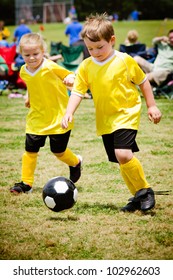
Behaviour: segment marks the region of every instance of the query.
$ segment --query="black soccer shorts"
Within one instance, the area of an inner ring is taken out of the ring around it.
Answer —
[[[105,149],[108,156],[109,161],[114,162],[118,162],[118,161],[115,155],[115,149],[129,149],[133,151],[131,152],[138,152],[139,150],[139,149],[135,140],[137,134],[137,130],[129,129],[120,129],[110,134],[108,134],[102,135],[102,138]]]
[[[42,135],[28,134],[26,134],[25,146],[25,150],[28,152],[38,152],[41,147],[44,147],[45,143],[47,137],[49,137],[50,144],[50,148],[51,152],[56,153],[61,153],[65,151],[68,143],[71,131],[71,130],[63,134]]]

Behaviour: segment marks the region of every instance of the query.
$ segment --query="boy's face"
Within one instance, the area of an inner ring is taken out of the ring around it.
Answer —
[[[22,53],[21,53],[24,60],[27,65],[28,70],[30,71],[34,71],[39,68],[43,60],[44,52],[38,46],[34,45],[27,45],[22,47]]]
[[[90,40],[86,37],[85,39],[84,37],[84,41],[89,52],[91,56],[95,58],[98,62],[102,62],[107,59],[112,55],[114,51],[113,47],[115,43],[115,36],[112,36],[109,42],[105,41],[107,40],[101,39],[100,41],[94,42]]]

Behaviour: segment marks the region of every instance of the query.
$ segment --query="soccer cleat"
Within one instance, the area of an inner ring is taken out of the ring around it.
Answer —
[[[135,195],[136,199],[140,201],[140,207],[141,211],[146,211],[151,209],[154,208],[155,204],[155,200],[154,191],[150,188],[145,188],[147,189],[142,189],[138,191]]]
[[[82,157],[79,155],[78,154],[79,162],[75,167],[69,166],[70,172],[70,180],[74,183],[76,183],[79,179],[81,175],[81,171]]]
[[[127,206],[126,204],[125,206],[121,208],[121,211],[126,212],[135,212],[136,210],[140,210],[140,203],[139,201],[135,201],[134,197],[132,198],[130,198],[128,204],[127,202]]]
[[[32,187],[28,185],[23,183],[24,182],[18,182],[20,183],[15,183],[15,184],[10,190],[10,192],[18,194],[21,193],[28,193],[32,192]]]

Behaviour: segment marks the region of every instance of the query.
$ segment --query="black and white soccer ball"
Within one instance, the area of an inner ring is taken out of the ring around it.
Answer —
[[[63,210],[68,209],[73,207],[77,200],[77,198],[78,192],[76,187],[72,181],[64,177],[59,176],[57,177],[52,178],[44,185],[42,193],[43,200],[46,206],[51,210],[55,212],[59,212]]]

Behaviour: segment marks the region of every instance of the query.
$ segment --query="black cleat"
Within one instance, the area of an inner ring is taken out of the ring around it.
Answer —
[[[21,193],[28,193],[32,192],[32,187],[28,185],[23,183],[24,182],[18,182],[20,183],[15,183],[15,184],[10,190],[10,192],[18,194]]]
[[[136,210],[140,210],[140,203],[139,201],[135,201],[134,197],[129,199],[129,204],[128,202],[126,206],[125,204],[125,206],[121,208],[121,211],[126,212],[135,212]]]
[[[146,211],[151,209],[154,208],[155,204],[155,200],[154,191],[153,192],[152,188],[145,188],[147,189],[142,189],[138,191],[135,195],[135,198],[140,201],[140,207],[141,211]]]

